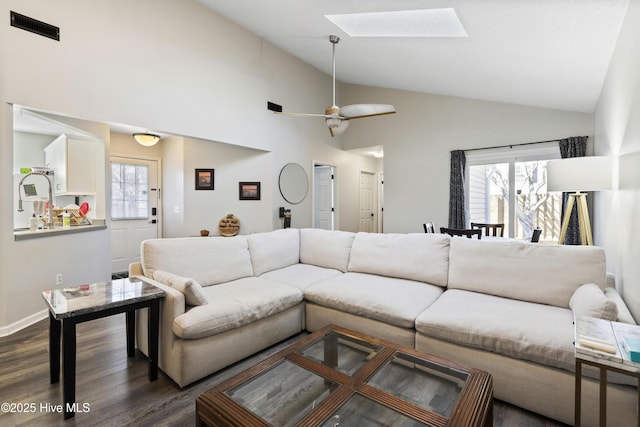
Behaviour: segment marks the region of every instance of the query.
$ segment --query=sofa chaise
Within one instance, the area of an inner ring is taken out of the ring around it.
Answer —
[[[132,264],[129,273],[162,288],[166,294],[161,310],[159,366],[180,388],[304,330],[314,331],[332,323],[490,372],[493,377],[496,398],[569,424],[573,423],[574,387],[573,319],[577,315],[586,315],[635,324],[633,317],[607,277],[604,249],[596,247],[576,247],[508,241],[480,241],[435,234],[381,234],[305,229],[287,229],[234,237],[148,239],[141,244],[141,262]],[[632,425],[637,417],[637,387],[627,377],[610,375],[608,386],[608,414],[610,425]],[[587,371],[582,385],[584,425],[597,421],[598,383],[597,372]],[[146,355],[146,318],[142,312],[137,331],[138,346]]]

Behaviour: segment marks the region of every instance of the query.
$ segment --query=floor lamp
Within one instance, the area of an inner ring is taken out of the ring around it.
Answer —
[[[579,227],[582,245],[593,245],[593,241],[587,203],[587,194],[582,191],[595,191],[610,190],[612,186],[612,158],[603,156],[580,157],[552,160],[547,163],[547,191],[557,191],[570,192],[562,224],[560,236],[558,243],[563,244],[565,239],[572,211],[575,205],[577,209]]]

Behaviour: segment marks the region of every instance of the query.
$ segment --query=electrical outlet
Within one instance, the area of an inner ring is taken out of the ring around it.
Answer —
[[[56,276],[56,286],[62,286],[63,283],[62,278],[62,273],[58,273]]]

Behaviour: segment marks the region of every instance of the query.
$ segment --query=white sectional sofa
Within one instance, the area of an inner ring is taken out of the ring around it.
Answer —
[[[138,276],[166,291],[166,298],[162,302],[159,365],[181,388],[303,330],[314,331],[332,323],[488,371],[493,375],[495,397],[572,425],[573,421],[574,391],[573,316],[590,315],[630,323],[636,323],[612,285],[607,286],[604,251],[596,247],[573,247],[509,241],[480,241],[437,234],[377,234],[305,229],[288,229],[242,236],[230,237],[155,239],[142,242],[140,263],[130,265],[130,276]],[[636,422],[637,388],[626,377],[613,377],[608,385],[609,425],[630,425]],[[587,377],[583,381],[583,419],[586,425],[597,423],[598,381]],[[146,320],[142,314],[138,331],[138,345],[146,354]]]

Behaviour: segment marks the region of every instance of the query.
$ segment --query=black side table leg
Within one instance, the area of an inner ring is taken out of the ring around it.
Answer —
[[[150,302],[148,317],[148,343],[149,365],[149,381],[155,381],[158,376],[158,365],[159,323],[159,300],[157,299]]]
[[[126,311],[126,323],[127,355],[132,358],[135,354],[135,319],[136,317],[135,310]]]
[[[61,328],[60,321],[55,319],[51,312],[49,312],[49,352],[50,374],[50,384],[58,383],[60,378],[60,350]]]
[[[68,419],[75,416],[75,391],[76,369],[76,323],[71,319],[66,319],[63,323],[62,327],[63,333],[63,393],[64,419]]]

